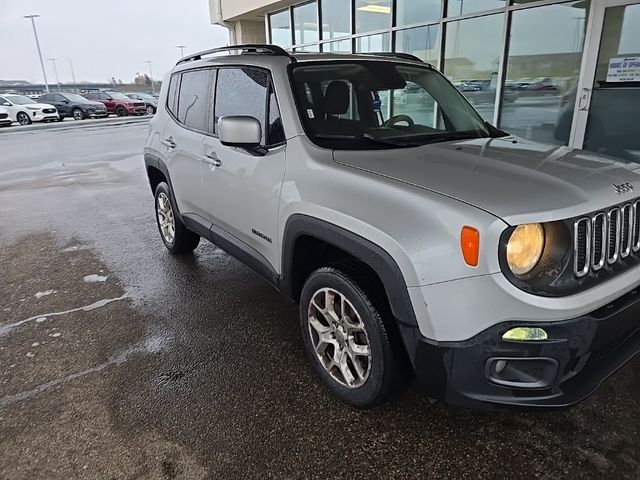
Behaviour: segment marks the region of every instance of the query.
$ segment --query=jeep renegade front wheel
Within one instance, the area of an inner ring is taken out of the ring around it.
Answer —
[[[299,312],[302,334],[307,355],[324,384],[342,400],[360,408],[369,408],[380,404],[389,399],[399,388],[398,380],[405,377],[401,371],[401,354],[391,343],[384,321],[368,295],[352,278],[336,268],[326,267],[315,271],[309,276],[302,290]]]
[[[187,253],[193,251],[198,245],[200,240],[200,236],[193,232],[187,229],[178,216],[176,216],[175,202],[173,200],[168,185],[164,182],[160,182],[156,188],[155,197],[155,202],[156,218],[159,230],[162,240],[169,252],[176,254]]]

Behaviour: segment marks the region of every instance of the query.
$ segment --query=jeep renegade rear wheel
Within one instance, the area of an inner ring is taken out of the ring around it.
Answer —
[[[350,277],[336,268],[326,267],[311,273],[304,286],[301,297],[299,314],[305,349],[309,358],[322,381],[332,392],[344,401],[360,408],[369,408],[380,404],[389,399],[398,389],[396,379],[402,378],[400,352],[395,351],[387,333],[387,329],[380,314],[364,290]]]
[[[170,192],[168,186],[165,182],[160,182],[156,188],[155,201],[156,218],[161,237],[166,247],[171,253],[176,254],[187,253],[193,251],[198,245],[200,240],[200,236],[193,232],[187,229],[178,216],[175,215],[176,210],[175,205]]]

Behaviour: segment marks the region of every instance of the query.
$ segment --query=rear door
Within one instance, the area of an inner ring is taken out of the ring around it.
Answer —
[[[214,105],[214,129],[217,129],[217,122],[220,117],[233,115],[252,116],[260,121],[263,134],[262,144],[266,150],[266,155],[260,156],[243,149],[223,146],[216,135],[206,137],[203,144],[203,163],[202,167],[203,193],[208,217],[213,224],[213,229],[220,229],[251,249],[254,256],[264,263],[265,258],[274,270],[278,272],[277,225],[280,192],[285,170],[285,138],[275,91],[268,71],[262,68],[218,68]]]
[[[201,223],[205,223],[205,204],[202,194],[202,177],[201,164],[203,139],[209,131],[211,109],[210,104],[210,97],[213,86],[214,71],[209,68],[185,71],[171,76],[167,104],[169,116],[161,138],[161,146],[169,172],[174,194],[180,213],[198,217]]]

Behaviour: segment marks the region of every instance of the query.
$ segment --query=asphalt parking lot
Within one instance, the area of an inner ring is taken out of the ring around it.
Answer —
[[[277,478],[640,478],[640,357],[610,378],[596,394],[572,409],[545,413],[479,412],[430,403],[413,388],[391,404],[371,411],[358,411],[337,401],[318,384],[304,358],[294,307],[255,274],[211,244],[201,244],[192,256],[178,258],[168,255],[158,237],[141,152],[148,126],[140,122],[117,125],[86,124],[69,128],[0,133],[0,479]]]

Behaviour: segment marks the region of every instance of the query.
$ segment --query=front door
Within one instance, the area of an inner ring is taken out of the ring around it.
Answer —
[[[586,40],[585,54],[582,67],[583,74],[578,86],[571,144],[586,150],[614,156],[629,161],[640,161],[640,0],[603,0],[593,4]]]
[[[203,164],[202,168],[203,192],[207,213],[216,233],[234,236],[233,241],[245,249],[249,247],[253,256],[263,263],[268,262],[275,271],[279,271],[279,255],[277,233],[280,192],[285,172],[285,154],[284,135],[278,106],[267,70],[252,68],[218,68],[214,110],[216,122],[220,117],[233,115],[252,116],[260,121],[263,134],[263,152],[259,154],[242,149],[222,145],[217,137],[207,136],[203,143]]]

